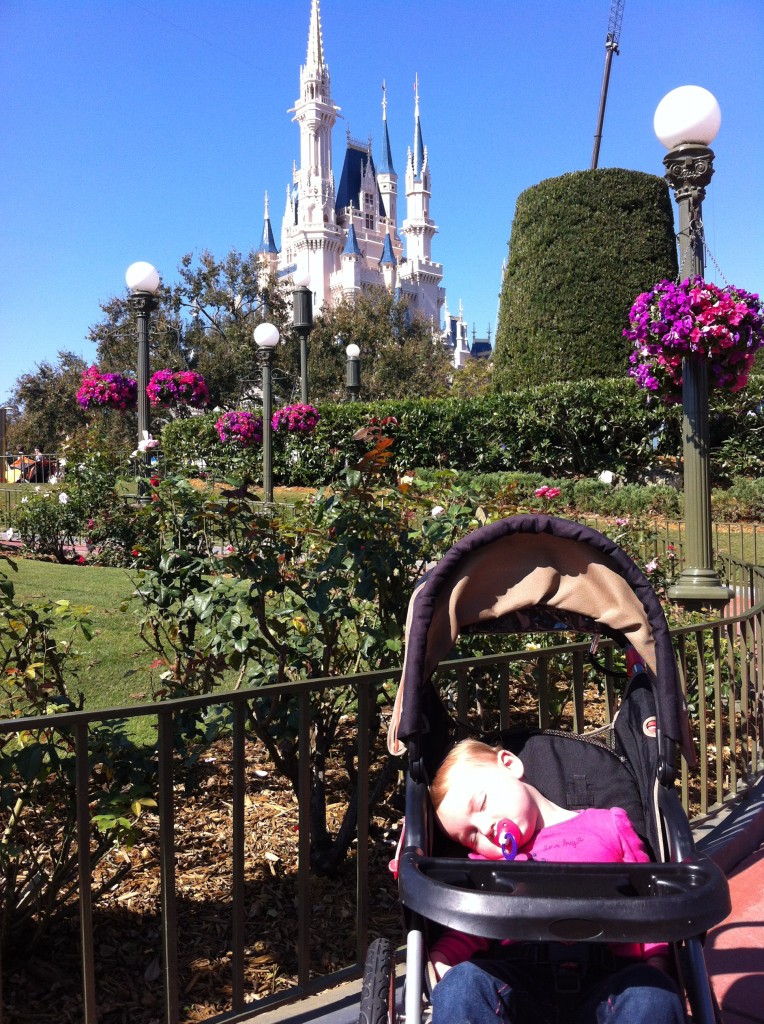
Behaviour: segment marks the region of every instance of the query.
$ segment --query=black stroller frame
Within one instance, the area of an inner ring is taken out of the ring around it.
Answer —
[[[718,1012],[709,983],[702,948],[705,931],[725,918],[730,909],[727,879],[714,863],[696,851],[688,821],[675,789],[677,752],[695,764],[686,708],[665,615],[650,583],[624,551],[601,533],[576,523],[541,515],[513,516],[485,526],[459,541],[418,584],[409,603],[405,659],[388,738],[389,751],[407,759],[405,830],[398,861],[398,882],[406,932],[406,977],[403,1015],[396,1008],[394,950],[388,939],[376,939],[369,948],[361,1004],[361,1024],[420,1024],[431,983],[426,969],[428,937],[444,926],[490,939],[545,943],[669,942],[693,1022],[718,1024]],[[607,636],[623,648],[633,647],[643,664],[630,679],[607,739],[543,732],[490,736],[522,757],[526,778],[548,798],[570,809],[622,806],[656,859],[649,864],[546,863],[530,861],[481,861],[455,855],[435,829],[428,786],[457,732],[431,680],[460,634],[538,632],[548,629]]]

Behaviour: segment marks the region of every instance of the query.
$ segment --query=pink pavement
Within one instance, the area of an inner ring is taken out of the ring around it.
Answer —
[[[764,1024],[764,844],[742,862],[729,878],[732,909],[728,917],[708,933],[704,951],[711,982],[721,1008],[723,1024]]]

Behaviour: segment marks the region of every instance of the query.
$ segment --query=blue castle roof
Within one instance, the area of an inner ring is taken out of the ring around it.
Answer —
[[[352,223],[349,228],[343,254],[348,254],[362,256],[362,253],[359,247],[355,230]]]
[[[382,255],[379,261],[380,265],[387,264],[397,265],[397,263],[392,249],[390,235],[386,233],[385,237]]]
[[[347,147],[335,204],[335,210],[338,214],[350,205],[358,210],[358,199],[361,187],[362,178],[366,163],[370,161],[372,170],[376,180],[376,172],[372,155],[368,150],[349,142]],[[377,191],[378,203],[378,215],[384,217],[385,213],[381,198]]]
[[[383,121],[383,133],[382,156],[379,171],[379,173],[395,175],[392,157],[391,148],[387,124],[386,120]]]

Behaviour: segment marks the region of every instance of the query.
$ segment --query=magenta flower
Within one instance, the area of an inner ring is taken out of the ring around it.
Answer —
[[[760,297],[732,286],[723,289],[696,276],[679,284],[664,280],[654,286],[652,290],[639,295],[630,311],[630,327],[622,333],[635,345],[629,360],[629,373],[643,389],[661,393],[667,402],[680,402],[682,391],[682,363],[686,356],[695,355],[709,362],[709,388],[721,388],[736,392],[746,385],[753,364],[755,353],[764,343],[764,318]]]
[[[169,408],[180,404],[199,409],[208,407],[210,399],[208,388],[202,375],[194,371],[173,371],[168,368],[154,372],[146,388],[152,408]]]
[[[215,423],[215,428],[221,441],[225,444],[237,444],[242,447],[249,447],[253,445],[262,443],[262,417],[256,417],[253,413],[246,411],[230,411],[223,414]]]
[[[534,491],[535,496],[547,500],[552,500],[560,496],[561,492],[559,488],[543,485]]]
[[[320,415],[314,406],[300,403],[283,407],[274,413],[271,421],[274,432],[285,431],[307,435],[314,431],[320,419]]]
[[[84,410],[94,406],[122,410],[135,408],[137,399],[137,382],[131,378],[125,377],[118,373],[110,373],[102,374],[94,364],[83,372],[82,383],[76,395],[76,400]]]

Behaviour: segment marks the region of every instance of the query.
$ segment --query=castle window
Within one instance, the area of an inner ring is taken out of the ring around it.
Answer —
[[[374,230],[374,217],[373,213],[366,212],[365,217],[365,227],[370,230]]]

